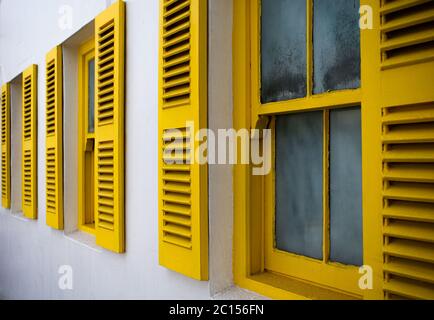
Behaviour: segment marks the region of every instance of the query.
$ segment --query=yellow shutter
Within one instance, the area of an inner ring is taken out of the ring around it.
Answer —
[[[382,136],[383,148],[383,214],[384,292],[387,299],[413,298],[418,299],[434,299],[434,24],[434,1],[383,0],[380,11],[381,23],[381,64],[380,79],[383,132]]]
[[[47,225],[53,228],[63,230],[63,140],[63,98],[62,89],[63,83],[62,76],[63,78],[62,53],[61,46],[57,46],[47,54],[46,59],[46,140],[46,221]]]
[[[160,17],[159,124],[159,260],[161,265],[190,277],[200,280],[208,280],[208,213],[207,166],[194,163],[194,151],[198,145],[194,138],[193,126],[195,131],[207,127],[207,0],[161,0]],[[184,164],[171,164],[172,157],[169,149],[173,149],[176,136],[182,137],[182,143],[175,147],[176,153],[186,160]],[[187,125],[187,121],[194,126]]]
[[[96,238],[97,244],[107,249],[120,253],[125,251],[124,210],[124,70],[125,30],[125,4],[122,0],[112,5],[97,17],[95,21],[95,52],[96,94],[95,99],[96,103],[95,128],[95,190]]]
[[[31,219],[37,219],[37,79],[37,65],[32,65],[22,73],[23,80],[22,93],[23,104],[22,125],[22,183],[22,207],[24,216]]]
[[[11,176],[10,161],[11,157],[10,153],[11,151],[10,142],[11,144],[10,135],[10,85],[11,84],[7,83],[2,86],[1,93],[1,158],[1,177],[2,199],[2,206],[5,208],[10,208],[11,202],[11,181],[10,183]]]

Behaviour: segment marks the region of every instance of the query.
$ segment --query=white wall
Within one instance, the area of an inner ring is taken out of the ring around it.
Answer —
[[[45,127],[45,77],[44,73],[45,55],[50,49],[68,39],[91,20],[112,1],[106,0],[44,0],[42,5],[40,1],[28,0],[0,0],[0,82],[10,81],[32,63],[39,65],[38,88],[38,185],[39,217],[37,221],[30,221],[4,210],[0,209],[0,298],[55,298],[90,299],[94,298],[197,299],[207,299],[231,287],[232,283],[232,225],[233,217],[232,184],[232,170],[231,166],[210,168],[210,282],[198,282],[158,266],[157,149],[158,103],[158,30],[159,0],[127,0],[126,83],[126,124],[125,187],[126,239],[127,253],[119,255],[106,251],[94,245],[94,240],[88,235],[74,231],[74,222],[70,215],[76,211],[73,190],[77,182],[70,174],[75,170],[67,165],[65,172],[65,224],[73,227],[63,232],[50,229],[45,223]],[[212,129],[232,127],[232,0],[209,0],[210,31],[209,78],[209,125]],[[74,133],[74,101],[71,97],[75,85],[70,82],[65,89],[65,114],[65,134]],[[73,267],[74,289],[70,291],[61,291],[58,286],[58,268],[62,265],[69,265]],[[58,27],[59,9],[67,3],[73,10],[73,28],[64,30]],[[71,76],[74,63],[67,44],[64,57],[71,62],[65,68],[65,77]],[[234,289],[225,297],[236,298],[250,298],[254,296],[246,292]],[[74,151],[69,149],[65,151],[66,162],[73,166]],[[65,136],[65,148],[74,148],[76,141]]]

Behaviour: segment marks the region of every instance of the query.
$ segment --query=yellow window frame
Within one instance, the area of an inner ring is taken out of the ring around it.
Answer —
[[[89,139],[95,139],[95,133],[89,133],[88,130],[89,125],[88,106],[89,91],[88,89],[89,71],[88,67],[89,61],[95,58],[95,40],[91,39],[82,44],[78,51],[78,82],[79,86],[78,91],[79,100],[78,117],[78,209],[78,229],[85,232],[96,235],[95,224],[90,224],[86,222],[90,218],[87,206],[94,207],[93,203],[94,197],[90,196],[89,199],[91,199],[90,204],[86,204],[86,192],[93,192],[94,174],[93,166],[91,166],[91,175],[87,176],[85,168],[86,141]],[[94,209],[94,218],[94,222],[97,216]]]
[[[260,0],[242,0],[234,3],[234,128],[263,128],[264,118],[269,118],[279,114],[324,110],[324,124],[327,131],[328,110],[336,108],[360,106],[362,117],[362,173],[363,185],[362,189],[363,223],[363,263],[372,267],[375,289],[362,292],[357,283],[361,276],[357,267],[327,262],[328,242],[324,242],[324,260],[320,261],[280,251],[274,249],[274,236],[272,231],[274,220],[274,202],[273,185],[274,173],[265,177],[255,177],[251,175],[249,166],[236,165],[234,173],[234,189],[238,195],[235,200],[235,224],[234,251],[238,253],[234,258],[234,276],[236,284],[274,298],[301,299],[308,298],[314,288],[316,297],[333,298],[355,297],[360,298],[379,298],[381,286],[381,225],[375,214],[381,206],[381,191],[374,178],[381,180],[380,166],[367,162],[367,156],[371,157],[371,161],[380,157],[382,151],[369,146],[369,139],[375,143],[375,138],[380,142],[381,133],[375,125],[380,123],[379,114],[375,114],[372,97],[378,98],[374,89],[378,66],[375,51],[378,47],[377,42],[377,31],[361,31],[361,88],[353,90],[343,90],[317,95],[312,95],[312,0],[307,0],[307,97],[286,101],[261,104],[260,97]],[[379,5],[370,0],[361,0],[360,5],[369,4],[375,11]],[[328,213],[327,208],[324,212],[324,228],[328,228]],[[327,177],[325,174],[324,187],[328,187]],[[326,147],[328,136],[324,135]]]

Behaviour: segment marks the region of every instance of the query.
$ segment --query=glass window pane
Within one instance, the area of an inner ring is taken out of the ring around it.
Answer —
[[[361,119],[360,108],[352,108],[348,109],[338,109],[330,112],[330,258],[332,261],[359,266],[363,265],[362,222],[362,175],[361,152]]]
[[[276,200],[276,214],[275,229],[276,245],[278,249],[322,260],[323,226],[323,111],[280,116],[276,120],[276,159],[275,178]]]
[[[334,90],[348,89],[360,87],[360,44],[359,15],[359,0],[314,0],[314,16],[313,39],[314,61],[314,85],[313,92],[316,94]]]
[[[95,96],[94,98],[95,92],[95,61],[96,60],[92,59],[88,61],[88,132],[90,133],[94,133],[94,113],[95,111],[94,105]]]
[[[306,96],[306,0],[263,0],[261,7],[261,99],[262,103],[272,102],[292,99]]]

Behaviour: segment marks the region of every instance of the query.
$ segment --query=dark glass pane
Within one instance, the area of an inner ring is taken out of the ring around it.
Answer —
[[[359,266],[363,264],[362,223],[362,175],[361,152],[361,119],[360,108],[352,108],[350,109],[338,109],[330,112],[330,257],[331,261],[340,262],[346,264],[355,265]]]
[[[360,49],[359,10],[359,0],[314,0],[314,26],[313,30],[314,70],[314,85],[313,92],[316,94],[334,90],[348,89],[360,87]]]
[[[88,71],[89,69],[88,76],[88,132],[90,133],[94,133],[94,124],[95,102],[94,104],[95,98],[95,61],[96,60],[92,59],[88,61]]]
[[[306,96],[306,0],[263,0],[261,7],[261,97],[262,103],[272,102],[292,99]]]
[[[275,172],[276,204],[276,214],[275,229],[276,245],[278,249],[322,260],[323,226],[323,113],[319,111],[292,115],[278,116],[276,122],[276,167]]]

